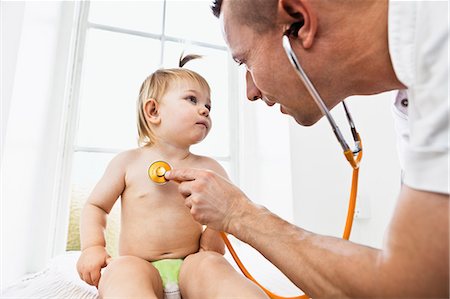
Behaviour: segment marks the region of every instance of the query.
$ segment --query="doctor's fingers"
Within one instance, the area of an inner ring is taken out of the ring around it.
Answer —
[[[190,197],[189,196],[185,198],[184,202],[185,206],[189,209],[192,209],[192,202]]]
[[[173,180],[181,182],[188,181],[192,181],[196,179],[201,171],[203,170],[191,168],[176,168],[178,169],[173,169],[165,173],[165,178],[168,180]]]
[[[190,182],[183,182],[179,184],[178,189],[179,192],[185,199],[192,195],[192,183]]]
[[[192,195],[205,194],[207,193],[209,188],[212,184],[213,183],[213,179],[212,178],[216,175],[212,172],[206,171],[204,173],[200,174],[198,178],[192,181],[187,181],[181,182],[178,188],[179,191],[185,198]]]

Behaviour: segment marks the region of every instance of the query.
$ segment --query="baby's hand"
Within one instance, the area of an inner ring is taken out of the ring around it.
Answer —
[[[94,247],[89,247],[83,250],[79,259],[77,263],[77,270],[81,279],[87,283],[94,286],[98,287],[99,280],[101,275],[100,270],[108,264],[111,258],[104,246],[92,246]]]

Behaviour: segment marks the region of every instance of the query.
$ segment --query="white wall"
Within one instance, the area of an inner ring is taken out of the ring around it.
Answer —
[[[16,41],[10,44],[2,38],[2,61],[16,61],[15,65],[4,69],[5,79],[1,82],[7,92],[2,93],[2,102],[8,103],[9,109],[5,110],[6,118],[2,121],[2,135],[4,143],[2,155],[1,226],[1,284],[4,286],[26,272],[31,272],[41,269],[50,257],[53,234],[55,228],[53,223],[58,182],[57,176],[61,153],[64,110],[66,95],[65,84],[67,80],[69,55],[74,14],[74,2],[37,2],[2,2],[2,15],[9,14],[1,23],[7,33],[4,38]],[[7,130],[3,131],[3,121],[7,122]]]
[[[290,125],[291,137],[292,173],[293,186],[295,223],[304,228],[318,233],[341,237],[344,228],[350,190],[352,170],[342,153],[341,149],[325,118],[312,127],[302,127],[291,121]],[[395,94],[390,92],[379,95],[349,98],[347,102],[357,128],[361,136],[364,149],[360,172],[357,208],[361,213],[362,218],[355,219],[350,240],[379,248],[382,244],[384,231],[391,217],[400,186],[400,169],[397,155],[393,124],[391,113],[391,105]],[[331,113],[336,117],[338,125],[343,133],[348,134],[349,130],[342,107],[338,106]],[[349,144],[352,139],[347,135]]]

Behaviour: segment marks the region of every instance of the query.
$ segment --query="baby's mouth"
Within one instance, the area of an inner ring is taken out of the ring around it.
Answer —
[[[199,125],[203,125],[207,130],[208,128],[208,124],[205,122],[198,122],[195,124]]]

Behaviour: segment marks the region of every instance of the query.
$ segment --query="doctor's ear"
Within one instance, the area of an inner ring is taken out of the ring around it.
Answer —
[[[317,30],[317,20],[316,13],[310,1],[306,0],[280,0],[278,9],[279,13],[279,17],[282,23],[286,25],[285,34],[294,39],[299,40],[305,49],[312,47]]]
[[[159,124],[161,121],[159,113],[159,104],[155,99],[151,98],[146,100],[143,104],[143,109],[146,121],[153,124]]]

